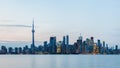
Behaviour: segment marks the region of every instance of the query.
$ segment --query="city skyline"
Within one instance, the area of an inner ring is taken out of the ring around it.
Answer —
[[[91,38],[86,38],[86,40],[83,40],[83,35],[82,37],[81,33],[77,40],[72,44],[69,43],[69,35],[67,35],[63,36],[63,39],[59,41],[57,41],[57,37],[55,36],[51,36],[49,39],[49,41],[44,41],[43,44],[38,43],[40,44],[36,46],[35,41],[35,36],[34,38],[35,34],[34,36],[35,33],[34,18],[32,24],[31,29],[32,27],[31,32],[31,44],[28,45],[24,44],[24,46],[18,46],[14,47],[12,46],[6,47],[6,45],[1,45],[0,52],[0,54],[12,54],[10,55],[15,54],[43,54],[41,55],[46,54],[104,54],[102,55],[107,54],[120,54],[120,50],[118,45],[116,45],[112,47],[108,46],[110,45],[108,44],[104,41],[102,41],[99,39],[96,40],[98,41],[95,41],[93,36],[89,37]]]
[[[34,2],[31,0],[27,1],[29,0],[23,1],[25,0],[17,1],[13,0],[9,1],[10,0],[3,0],[5,1],[0,1],[0,25],[1,25],[0,28],[1,33],[0,34],[1,41],[31,41],[31,36],[30,27],[25,27],[24,25],[29,26],[31,26],[31,22],[33,17],[34,17],[36,23],[35,24],[36,31],[35,36],[35,40],[38,41],[43,41],[47,40],[48,41],[50,36],[56,36],[58,40],[61,40],[64,35],[69,35],[71,39],[70,38],[70,43],[73,44],[81,33],[84,38],[82,39],[86,40],[85,39],[90,37],[93,36],[97,39],[100,39],[107,42],[108,44],[112,46],[115,45],[119,45],[120,35],[119,29],[120,30],[119,24],[120,20],[118,19],[120,16],[120,12],[119,14],[120,8],[120,1],[114,1],[108,0],[104,1],[104,0],[99,1],[95,1],[95,0],[89,2],[88,0],[86,1],[80,1],[78,0],[74,1],[70,0],[62,1],[64,0],[58,1],[49,1],[35,0]],[[9,26],[5,27],[3,27],[1,26],[4,25],[14,25],[10,27]],[[24,27],[17,26],[15,25],[23,25],[23,26]]]
[[[40,54],[38,55],[43,54],[41,55],[46,54],[95,54],[93,55],[98,54],[102,54],[100,55],[104,54],[102,55],[107,54],[120,54],[120,50],[118,46],[119,45],[112,46],[114,47],[109,47],[109,43],[108,45],[105,41],[101,41],[99,38],[96,42],[94,39],[94,37],[86,38],[86,40],[83,40],[83,36],[82,38],[81,33],[80,35],[76,41],[75,40],[74,44],[69,44],[69,35],[63,36],[63,39],[59,41],[57,41],[57,37],[55,36],[51,36],[49,39],[49,43],[48,41],[44,41],[43,44],[42,44],[38,46],[35,45],[34,35],[35,31],[34,26],[34,19],[33,21],[31,29],[32,28],[31,34],[32,32],[31,45],[26,45],[22,47],[23,46],[19,46],[13,47],[14,46],[7,47],[3,45],[1,46],[0,50],[0,54],[12,54],[10,55],[14,54],[12,55],[17,54]]]

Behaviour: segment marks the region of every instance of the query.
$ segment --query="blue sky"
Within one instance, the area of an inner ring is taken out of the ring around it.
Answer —
[[[100,41],[106,41],[108,44],[113,45],[120,44],[120,1],[118,0],[0,0],[0,25],[26,25],[30,26],[32,22],[33,18],[34,18],[35,21],[36,31],[35,37],[36,41],[40,41],[49,40],[49,37],[52,36],[57,36],[58,41],[59,40],[62,40],[62,37],[67,34],[70,35],[70,42],[73,43],[77,39],[80,34],[81,33],[84,38],[85,39],[90,37],[93,36],[95,37],[95,40],[100,39],[102,40]],[[23,27],[0,27],[0,40],[5,41],[5,40],[10,41],[31,41],[31,28]]]

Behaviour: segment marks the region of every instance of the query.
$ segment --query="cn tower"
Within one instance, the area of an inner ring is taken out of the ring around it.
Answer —
[[[32,48],[34,48],[35,47],[34,36],[35,31],[34,26],[34,20],[33,18],[32,29]]]

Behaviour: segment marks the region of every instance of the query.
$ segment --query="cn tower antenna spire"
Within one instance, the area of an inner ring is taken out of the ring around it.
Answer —
[[[34,19],[33,17],[32,29],[33,31],[34,29]]]

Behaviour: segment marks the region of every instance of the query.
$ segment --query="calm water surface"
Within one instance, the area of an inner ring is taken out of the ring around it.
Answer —
[[[120,55],[0,55],[0,68],[120,68]]]

